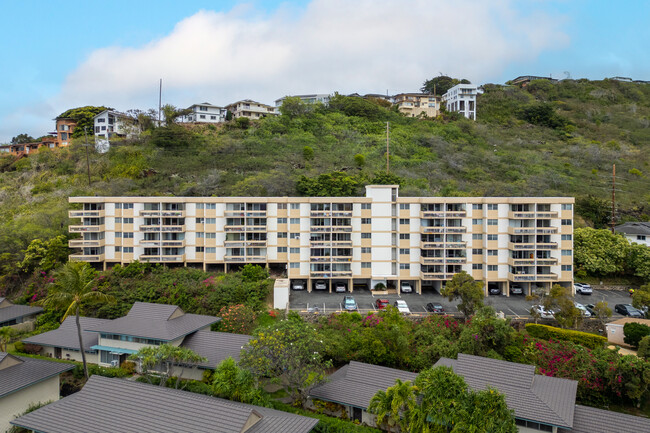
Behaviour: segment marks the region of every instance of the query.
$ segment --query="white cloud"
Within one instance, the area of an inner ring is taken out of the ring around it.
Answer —
[[[498,77],[509,63],[532,61],[543,51],[564,47],[569,39],[561,30],[562,19],[539,12],[521,14],[514,6],[514,1],[426,0],[314,0],[301,10],[282,8],[271,15],[259,16],[249,7],[238,7],[228,12],[201,11],[179,22],[167,36],[140,47],[108,47],[96,50],[65,80],[61,93],[49,103],[60,111],[79,105],[106,105],[121,109],[153,107],[157,105],[158,79],[163,78],[163,101],[179,106],[205,101],[221,106],[246,97],[269,103],[286,94],[343,92],[350,93],[417,91],[424,80],[441,72],[480,83]]]

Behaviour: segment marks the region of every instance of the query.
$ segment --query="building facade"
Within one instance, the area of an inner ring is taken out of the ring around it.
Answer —
[[[75,129],[77,124],[75,120],[70,118],[56,118],[55,123],[56,127],[57,147],[64,147],[69,145],[72,139],[72,134]]]
[[[231,112],[233,119],[244,117],[251,119],[259,119],[271,115],[277,115],[274,107],[248,99],[240,101],[228,105],[224,108]]]
[[[125,137],[133,133],[134,125],[129,125],[129,116],[120,112],[112,110],[105,110],[93,117],[95,141],[98,152],[103,153],[107,152],[110,147],[110,140],[117,137]]]
[[[321,103],[327,105],[329,102],[331,95],[329,94],[309,94],[307,95],[299,95],[287,96],[277,99],[275,102],[276,111],[278,111],[287,97],[296,97],[300,99],[303,103],[310,104]]]
[[[408,117],[415,117],[420,116],[435,117],[440,114],[440,98],[432,94],[412,93],[402,93],[393,96],[393,103],[397,106],[399,111]]]
[[[644,245],[650,247],[650,222],[628,222],[621,225],[615,227],[616,232],[623,235],[629,242]]]
[[[442,99],[445,104],[447,111],[460,113],[468,119],[476,120],[476,102],[478,91],[478,86],[471,84],[459,84],[449,89],[442,97]]]
[[[205,102],[200,104],[195,104],[189,107],[190,113],[182,117],[181,121],[185,123],[218,123],[226,121],[227,108],[216,106],[206,102]]]
[[[58,141],[57,137],[51,136],[43,136],[41,140],[37,142],[16,144],[12,144],[0,146],[0,153],[7,153],[11,154],[15,156],[22,156],[31,154],[36,152],[42,148],[45,147],[52,149],[58,146]]]
[[[573,198],[567,197],[398,197],[398,186],[366,186],[366,197],[72,197],[68,200],[80,209],[69,212],[70,218],[81,218],[80,224],[69,225],[70,233],[79,233],[82,238],[68,241],[71,248],[80,248],[80,252],[70,256],[70,260],[92,262],[104,267],[129,263],[135,260],[202,267],[211,270],[226,270],[248,263],[256,263],[284,271],[292,282],[303,281],[310,291],[317,281],[331,289],[333,284],[343,281],[352,291],[356,284],[372,288],[379,283],[396,288],[403,282],[410,282],[417,291],[438,289],[456,273],[464,270],[476,279],[486,282],[485,288],[498,288],[507,295],[512,284],[522,287],[526,293],[538,286],[547,288],[557,282],[572,288],[573,220]]]

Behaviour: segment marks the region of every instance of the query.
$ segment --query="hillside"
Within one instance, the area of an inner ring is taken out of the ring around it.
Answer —
[[[474,122],[448,115],[436,120],[406,118],[380,104],[356,98],[336,97],[329,108],[306,106],[295,101],[285,107],[282,116],[249,123],[235,121],[223,126],[169,127],[146,131],[138,140],[120,143],[105,154],[89,153],[92,186],[88,186],[85,148],[78,142],[66,149],[46,150],[18,161],[8,156],[0,157],[0,253],[11,253],[14,260],[33,238],[47,239],[67,231],[68,195],[296,195],[336,193],[361,193],[364,183],[401,181],[401,195],[577,196],[579,224],[601,226],[608,220],[611,204],[611,165],[616,162],[618,211],[620,220],[647,219],[650,211],[650,85],[609,81],[572,80],[555,83],[537,81],[524,88],[488,85],[478,101],[478,121]],[[385,177],[386,121],[390,122],[390,167],[392,176]],[[0,266],[13,259],[6,255]]]

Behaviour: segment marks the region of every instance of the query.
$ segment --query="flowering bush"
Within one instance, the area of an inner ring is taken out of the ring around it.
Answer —
[[[252,308],[241,304],[222,307],[219,313],[221,320],[219,330],[225,332],[243,334],[250,334],[255,327],[255,323],[256,315]]]

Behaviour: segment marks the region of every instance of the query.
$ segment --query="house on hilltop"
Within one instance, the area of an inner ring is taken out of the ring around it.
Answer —
[[[134,134],[133,125],[129,124],[130,117],[124,113],[113,110],[104,110],[93,117],[94,131],[97,152],[103,153],[108,152],[110,145],[110,140],[116,137],[126,137]]]
[[[476,102],[478,91],[478,86],[471,84],[459,84],[449,89],[442,97],[442,100],[445,104],[447,111],[460,113],[465,117],[472,120],[476,120]]]
[[[199,104],[194,104],[187,108],[191,112],[181,118],[181,122],[186,123],[218,123],[226,121],[227,110],[226,108],[214,105],[207,102]]]
[[[248,99],[238,101],[230,104],[225,107],[227,110],[231,112],[233,119],[244,117],[255,120],[271,115],[277,115],[275,108],[265,104]]]
[[[615,226],[615,231],[624,235],[628,241],[644,245],[650,247],[650,222],[628,222],[621,225]]]
[[[423,115],[429,117],[437,117],[440,113],[440,107],[441,99],[435,95],[422,93],[400,93],[392,97],[393,101],[392,102],[397,106],[399,111],[408,117],[417,117]]]

